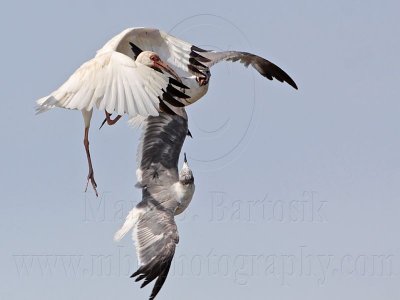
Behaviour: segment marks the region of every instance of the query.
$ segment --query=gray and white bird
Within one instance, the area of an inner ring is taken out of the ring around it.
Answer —
[[[83,114],[85,125],[84,143],[89,166],[88,178],[97,194],[89,148],[89,142],[88,135],[93,108],[105,111],[107,124],[111,125],[118,121],[123,114],[127,114],[130,118],[156,116],[161,112],[176,114],[185,110],[177,109],[187,106],[195,102],[207,93],[211,74],[210,69],[213,65],[221,61],[238,61],[247,66],[251,65],[255,69],[263,76],[271,80],[275,78],[281,82],[286,82],[297,90],[297,86],[287,73],[271,62],[259,56],[247,52],[231,51],[214,52],[202,49],[157,29],[149,28],[128,28],[111,39],[99,50],[94,58],[85,63],[73,73],[69,79],[58,89],[49,95],[37,101],[37,112],[43,112],[55,107],[80,110]],[[109,117],[112,113],[118,114],[114,120]]]
[[[159,116],[150,116],[144,122],[142,139],[138,151],[139,173],[138,182],[142,189],[142,199],[128,215],[125,222],[121,228],[114,236],[115,240],[120,240],[132,229],[135,243],[139,266],[138,270],[130,277],[136,277],[135,281],[144,280],[141,287],[145,286],[156,279],[154,286],[149,299],[153,299],[158,293],[166,280],[179,238],[177,227],[173,217],[183,212],[188,206],[193,196],[195,188],[193,174],[189,166],[185,155],[182,169],[178,173],[178,160],[188,129],[187,119],[178,115],[173,115],[166,113],[160,113]]]

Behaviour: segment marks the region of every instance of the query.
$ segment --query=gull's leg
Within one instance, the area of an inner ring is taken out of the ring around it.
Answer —
[[[86,193],[88,187],[89,181],[91,182],[92,186],[97,197],[98,197],[97,187],[97,183],[95,182],[93,169],[90,152],[89,147],[89,141],[88,137],[90,124],[90,120],[92,115],[92,111],[88,112],[86,111],[82,111],[85,123],[84,139],[83,143],[84,143],[88,163],[89,171],[87,178],[87,182],[86,184],[85,191]]]
[[[105,112],[106,118],[104,120],[101,125],[99,129],[101,129],[106,122],[107,122],[108,125],[114,125],[121,117],[121,115],[119,115],[113,119],[110,118],[112,114],[111,114],[106,111]]]

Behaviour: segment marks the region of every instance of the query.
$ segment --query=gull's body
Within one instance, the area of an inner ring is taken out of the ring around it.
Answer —
[[[195,188],[193,174],[189,168],[185,157],[183,167],[178,173],[178,163],[180,152],[188,130],[187,119],[178,115],[173,115],[161,112],[158,117],[150,116],[145,120],[141,144],[138,151],[139,175],[138,181],[142,189],[142,200],[128,215],[124,224],[116,234],[114,239],[119,240],[132,229],[140,268],[130,277],[137,277],[135,281],[144,280],[141,288],[157,278],[150,299],[154,298],[161,288],[168,274],[169,270],[179,238],[174,216],[184,211],[191,201]]]

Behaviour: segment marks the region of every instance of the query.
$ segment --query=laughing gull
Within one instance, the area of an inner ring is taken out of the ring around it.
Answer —
[[[138,157],[139,167],[137,172],[138,182],[142,190],[142,200],[129,213],[122,227],[117,232],[113,238],[117,241],[121,239],[132,229],[134,238],[139,267],[131,276],[137,281],[144,280],[140,288],[145,286],[157,278],[149,299],[154,299],[163,285],[167,277],[179,238],[174,216],[183,212],[189,204],[193,196],[195,188],[193,174],[189,166],[185,155],[182,169],[178,173],[178,161],[181,150],[188,131],[188,123],[185,117],[160,112],[159,116],[150,116],[144,122],[142,139],[138,151]]]

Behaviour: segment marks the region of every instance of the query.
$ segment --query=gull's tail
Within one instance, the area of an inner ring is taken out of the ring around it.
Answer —
[[[114,240],[117,241],[121,240],[136,224],[139,219],[143,213],[143,210],[136,207],[131,210],[127,216],[125,221],[122,227],[116,232],[114,236]]]

